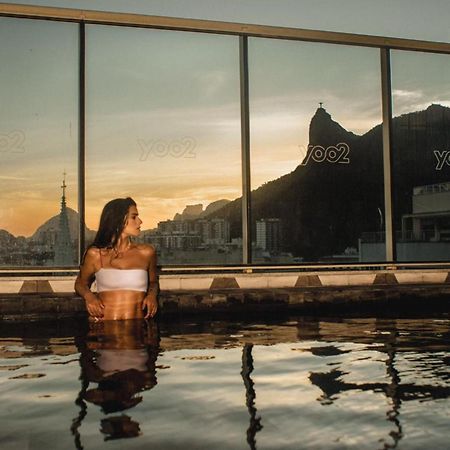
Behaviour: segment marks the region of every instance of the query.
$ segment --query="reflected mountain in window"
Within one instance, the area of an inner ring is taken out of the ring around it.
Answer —
[[[360,136],[344,129],[324,108],[320,106],[310,122],[308,151],[295,170],[252,191],[252,226],[254,262],[291,263],[308,261],[327,262],[383,261],[384,237],[384,198],[383,181],[376,174],[382,173],[382,130],[380,124]],[[393,166],[396,217],[394,223],[398,241],[414,247],[416,251],[425,245],[429,260],[444,258],[450,252],[450,166],[448,155],[450,151],[450,108],[434,104],[423,110],[401,115],[393,119]],[[242,250],[241,227],[241,197],[231,201],[224,199],[213,202],[204,208],[203,204],[187,205],[184,211],[174,214],[173,218],[159,222],[156,228],[144,230],[139,240],[154,244],[160,254],[160,262],[164,264],[206,264],[220,261],[225,264],[240,263]],[[77,264],[78,226],[78,213],[66,205],[64,181],[60,213],[44,223],[29,237],[16,237],[6,230],[0,230],[0,263],[4,266],[34,265],[43,266]],[[86,243],[91,242],[95,232],[86,228]]]

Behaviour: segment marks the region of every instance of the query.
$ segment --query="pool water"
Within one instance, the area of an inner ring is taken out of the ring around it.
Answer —
[[[80,323],[38,323],[1,325],[0,338],[0,449],[9,449],[196,449],[450,449],[450,319],[446,315],[434,318],[404,319],[349,318],[345,319],[290,317],[280,320],[177,322],[122,321],[96,324]]]

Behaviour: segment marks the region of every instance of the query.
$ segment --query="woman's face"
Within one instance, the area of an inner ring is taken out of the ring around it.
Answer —
[[[130,206],[128,212],[125,225],[123,232],[124,233],[129,236],[138,236],[140,233],[140,227],[143,221],[139,218],[139,214],[136,206]]]

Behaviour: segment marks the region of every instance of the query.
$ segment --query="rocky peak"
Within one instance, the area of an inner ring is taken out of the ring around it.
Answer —
[[[309,145],[320,145],[326,147],[326,146],[335,145],[340,142],[347,142],[356,138],[356,135],[346,130],[338,123],[333,120],[331,116],[323,107],[319,107],[316,111],[315,115],[311,119],[309,131]]]

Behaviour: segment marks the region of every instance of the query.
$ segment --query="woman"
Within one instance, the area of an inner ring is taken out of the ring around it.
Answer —
[[[157,259],[155,249],[150,245],[132,243],[131,238],[139,235],[141,222],[136,204],[130,197],[111,200],[105,206],[101,215],[99,228],[93,243],[85,253],[75,285],[75,291],[85,300],[88,313],[93,320],[115,320],[149,318],[155,315],[158,307],[157,300],[158,287],[156,269]],[[90,287],[95,278],[97,286],[97,294],[92,293]]]

